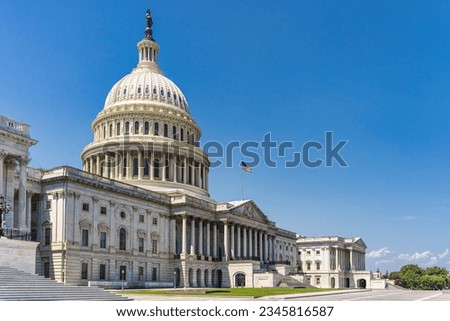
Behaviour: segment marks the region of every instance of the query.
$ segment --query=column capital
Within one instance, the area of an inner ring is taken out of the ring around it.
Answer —
[[[18,162],[20,166],[26,166],[30,163],[31,159],[31,158],[28,157],[28,154],[27,156],[23,156],[18,159]]]

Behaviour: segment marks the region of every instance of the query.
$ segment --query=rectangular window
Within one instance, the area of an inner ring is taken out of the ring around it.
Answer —
[[[144,223],[145,219],[145,216],[143,215],[139,215],[139,221],[140,223]]]
[[[139,238],[139,252],[142,253],[144,252],[144,238]]]
[[[100,209],[100,214],[105,215],[107,215],[107,208],[102,206]]]
[[[144,281],[144,267],[139,267],[138,269],[139,281]]]
[[[307,255],[311,255],[311,251],[307,251],[306,253]]]
[[[320,255],[320,250],[316,250],[316,255]]]
[[[152,269],[152,281],[157,281],[157,269],[158,268],[154,267]]]
[[[82,210],[85,211],[89,211],[89,204],[87,203],[83,203],[82,206]]]
[[[311,270],[311,263],[307,262],[309,263],[306,263],[306,268],[307,270]]]
[[[52,232],[52,229],[50,228],[45,228],[44,233],[44,245],[50,245],[52,241],[52,236],[51,238],[52,234],[51,236]]]
[[[152,224],[154,225],[158,225],[158,219],[157,218],[153,218],[152,220]]]
[[[89,230],[86,229],[82,229],[82,246],[89,246]]]
[[[46,206],[45,209],[47,210],[51,210],[52,205],[51,200],[47,200],[46,202]]]
[[[105,249],[106,249],[106,240],[107,236],[106,232],[100,232],[100,248]]]
[[[81,279],[86,280],[88,279],[88,263],[82,263],[81,266]]]
[[[316,263],[316,270],[320,270],[320,263]]]
[[[307,283],[310,284],[311,284],[311,277],[308,277],[307,279]]]
[[[105,280],[106,278],[106,265],[104,264],[100,264],[99,269],[99,280]]]
[[[158,252],[158,244],[157,240],[152,240],[152,254],[157,254]]]
[[[319,286],[320,286],[320,277],[317,277],[316,280],[316,285]]]

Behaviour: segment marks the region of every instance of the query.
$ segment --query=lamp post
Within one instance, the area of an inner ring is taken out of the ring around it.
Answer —
[[[123,291],[124,289],[124,274],[125,272],[122,268],[121,272],[122,288],[121,290]]]
[[[6,205],[5,200],[5,199],[1,194],[0,197],[0,237],[3,236],[3,214],[7,214],[10,210],[10,205]]]

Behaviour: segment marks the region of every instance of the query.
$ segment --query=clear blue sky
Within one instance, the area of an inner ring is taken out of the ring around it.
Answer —
[[[276,141],[292,141],[299,152],[305,142],[312,140],[323,142],[326,131],[332,131],[336,140],[349,140],[341,153],[350,167],[293,168],[257,166],[252,173],[244,176],[244,193],[246,198],[252,198],[265,213],[280,226],[308,236],[331,235],[362,237],[368,246],[367,268],[393,271],[408,263],[450,267],[450,144],[450,1],[349,1],[289,0],[277,1],[255,0],[237,1],[183,0],[37,1],[11,0],[2,2],[0,17],[0,113],[31,125],[31,133],[40,143],[31,149],[32,166],[47,168],[62,165],[81,166],[80,152],[92,139],[90,124],[102,107],[109,89],[135,66],[137,60],[136,43],[142,38],[145,25],[145,9],[151,8],[154,19],[154,35],[161,47],[160,64],[165,73],[186,93],[193,115],[203,130],[202,141],[261,141],[268,131]],[[233,168],[220,167],[211,171],[210,193],[218,201],[239,199],[241,186],[240,156],[236,155]]]

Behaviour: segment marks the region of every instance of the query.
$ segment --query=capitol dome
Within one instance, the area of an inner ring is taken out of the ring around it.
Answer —
[[[183,111],[189,114],[188,104],[184,95],[175,83],[160,73],[151,68],[139,65],[131,73],[125,76],[114,85],[107,96],[105,102],[104,109],[119,106],[125,104],[147,104],[155,106],[168,107]]]
[[[95,139],[82,150],[83,169],[87,172],[154,191],[172,192],[178,190],[184,190],[205,197],[209,197],[208,189],[209,159],[199,146],[201,130],[191,115],[185,96],[175,83],[166,77],[158,65],[159,46],[153,38],[151,13],[147,11],[147,25],[144,38],[137,43],[138,55],[138,63],[131,73],[125,76],[114,85],[107,96],[103,107],[91,125]]]

